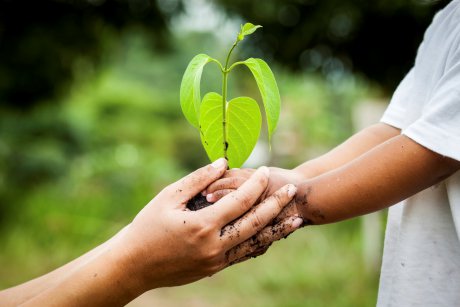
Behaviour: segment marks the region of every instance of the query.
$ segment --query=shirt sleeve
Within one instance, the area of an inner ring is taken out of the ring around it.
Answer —
[[[423,146],[431,150],[440,154],[460,161],[460,59],[449,68],[438,81],[428,102],[424,107],[421,117],[401,132]]]
[[[410,95],[413,84],[413,68],[409,72],[401,82],[394,93],[391,99],[390,103],[388,107],[381,118],[381,122],[388,124],[399,129],[403,129],[404,125],[404,120],[406,112],[407,104],[406,102],[411,98]]]

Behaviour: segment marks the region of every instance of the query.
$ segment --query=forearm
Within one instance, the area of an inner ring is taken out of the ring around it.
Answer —
[[[401,135],[392,138],[386,142],[377,146],[366,153],[336,169],[332,170],[299,185],[296,201],[297,210],[308,223],[315,224],[324,224],[350,218],[372,212],[388,207],[424,189],[433,185],[454,173],[460,166],[460,162],[439,155],[423,147],[405,136]]]
[[[391,138],[400,134],[400,130],[386,124],[378,123],[365,129],[351,137],[346,141],[329,152],[315,159],[306,162],[291,170],[288,170],[275,167],[270,167],[270,183],[268,189],[261,198],[266,198],[283,185],[287,183],[298,184],[304,181],[339,168],[360,156],[364,154],[368,151]],[[246,180],[251,173],[247,169],[239,170],[229,170],[225,175],[225,178],[217,181],[209,186],[206,191],[208,201],[212,202],[216,201],[240,185]]]
[[[322,156],[306,162],[293,169],[306,179],[315,177],[332,170],[338,168],[362,155],[368,151],[391,138],[400,134],[400,130],[398,129],[383,123],[378,123],[367,128],[357,133],[348,139],[343,143]]]
[[[21,305],[22,306],[123,306],[142,293],[143,289],[139,288],[134,276],[126,273],[130,271],[128,268],[131,264],[127,254],[123,252],[123,246],[113,240],[98,248],[98,252],[70,272],[64,276],[60,276],[58,280],[35,296]]]
[[[110,242],[123,232],[123,230],[109,240],[83,255],[60,267],[44,275],[14,287],[0,291],[0,306],[16,306],[21,304],[41,293],[57,285],[80,268],[101,254]]]

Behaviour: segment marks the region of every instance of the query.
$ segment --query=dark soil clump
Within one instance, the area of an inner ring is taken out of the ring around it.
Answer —
[[[201,195],[201,193],[195,196],[188,202],[186,206],[189,210],[196,211],[209,206],[214,204],[207,201],[205,196]]]

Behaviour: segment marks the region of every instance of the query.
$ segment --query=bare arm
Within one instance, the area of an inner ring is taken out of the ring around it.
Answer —
[[[316,224],[325,224],[369,213],[389,206],[441,181],[452,174],[460,168],[460,162],[440,155],[420,145],[404,135],[398,135],[388,140],[338,168],[306,181],[298,186],[299,190],[296,199],[296,206],[298,211],[307,223]]]
[[[294,171],[298,172],[305,179],[312,178],[337,168],[349,162],[391,138],[400,134],[400,130],[398,129],[383,123],[379,123],[368,127],[357,133],[352,136],[343,143],[339,145],[327,153],[315,159],[306,162],[295,168]]]
[[[339,146],[319,158],[306,162],[293,170],[271,168],[270,183],[266,195],[270,195],[278,187],[288,182],[297,184],[299,190],[296,199],[296,206],[292,205],[287,207],[279,217],[284,218],[292,214],[300,214],[308,224],[321,224],[333,222],[376,211],[385,208],[418,192],[436,183],[449,176],[459,169],[460,162],[449,158],[443,157],[420,145],[409,138],[400,134],[399,130],[388,125],[381,123],[367,128],[356,134]],[[230,189],[238,186],[244,179],[235,180],[236,176],[248,175],[244,171],[229,171],[229,177],[219,180],[211,185],[207,190],[216,200]]]
[[[322,156],[306,162],[291,170],[284,169],[273,167],[270,168],[270,181],[269,186],[264,196],[270,195],[280,187],[287,183],[299,184],[304,181],[335,169],[355,159],[375,147],[391,138],[400,134],[400,130],[391,126],[382,123],[378,123],[360,131],[341,144]],[[228,193],[240,186],[254,171],[250,169],[228,170],[223,179],[218,180],[210,185],[206,190],[208,201],[215,202]]]
[[[17,306],[25,302],[43,291],[56,285],[85,265],[100,255],[109,244],[127,228],[123,228],[119,233],[109,240],[74,260],[46,274],[29,281],[17,286],[1,291],[0,292],[0,305],[5,306]]]

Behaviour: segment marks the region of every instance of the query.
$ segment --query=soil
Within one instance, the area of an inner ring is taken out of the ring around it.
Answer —
[[[214,204],[207,201],[205,196],[201,195],[201,193],[200,193],[195,196],[188,202],[186,206],[189,210],[196,211],[209,206]]]

